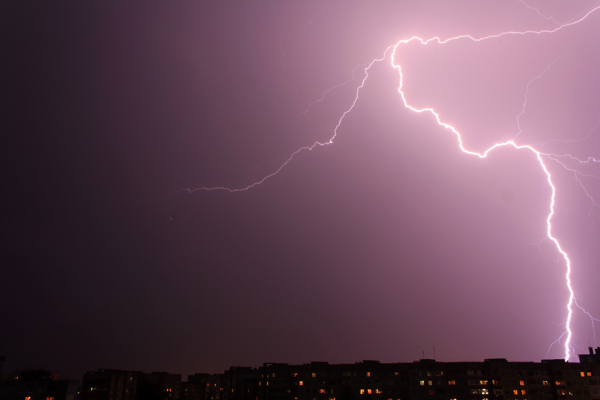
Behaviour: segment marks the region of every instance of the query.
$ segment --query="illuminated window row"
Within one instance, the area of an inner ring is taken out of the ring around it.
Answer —
[[[368,394],[370,394],[369,395],[374,393],[377,394],[382,394],[383,392],[379,389],[360,389],[359,392],[361,395]]]

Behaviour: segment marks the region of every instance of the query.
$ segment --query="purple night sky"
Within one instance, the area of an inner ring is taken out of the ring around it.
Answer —
[[[549,31],[584,17],[599,2],[587,0],[425,1],[232,1],[14,1],[1,3],[2,49],[3,210],[0,249],[0,355],[6,355],[5,371],[38,365],[78,379],[87,370],[110,368],[179,373],[220,372],[232,365],[257,366],[265,362],[354,362],[369,358],[392,363],[434,356],[443,361],[504,357],[516,362],[565,357],[564,340],[552,346],[565,330],[569,292],[565,280],[566,264],[546,232],[552,189],[534,151],[505,146],[483,159],[462,152],[454,133],[438,125],[432,114],[407,110],[399,93],[399,71],[391,67],[391,48],[382,62],[374,62],[352,110],[344,116],[332,144],[297,153],[280,172],[245,192],[190,190],[209,187],[243,188],[273,173],[299,148],[330,140],[341,117],[352,105],[368,64],[401,39],[464,36],[480,38],[509,31]],[[570,258],[576,303],[600,319],[600,180],[600,8],[582,20],[553,33],[500,36],[479,41],[467,39],[423,45],[415,41],[397,46],[394,62],[401,65],[405,98],[415,108],[431,107],[460,132],[466,149],[481,153],[495,143],[512,139],[540,152],[557,191],[552,232]],[[590,317],[573,304],[572,339],[575,355],[597,345]]]

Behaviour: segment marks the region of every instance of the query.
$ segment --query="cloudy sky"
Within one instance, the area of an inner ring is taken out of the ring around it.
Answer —
[[[8,1],[0,5],[2,31],[2,240],[0,242],[0,355],[7,355],[5,371],[36,365],[78,378],[86,371],[102,367],[173,373],[220,372],[232,365],[260,366],[263,362],[356,362],[368,358],[393,363],[433,357],[433,345],[438,360],[480,360],[498,356],[514,361],[565,357],[568,292],[565,261],[546,233],[552,190],[541,160],[556,190],[552,232],[572,262],[571,280],[577,303],[592,315],[600,318],[600,10],[596,1]],[[574,305],[571,324],[574,355],[597,345],[591,318]],[[442,120],[460,132],[465,150],[483,152],[495,143],[513,139],[522,149],[498,147],[486,159],[463,153],[455,134],[438,124],[431,113],[407,109],[399,92],[401,72],[405,99],[413,108],[434,108]],[[477,39],[506,32],[555,31],[546,33],[508,34],[476,41],[466,37],[444,43],[416,41],[389,47],[417,35],[442,41],[462,34]],[[273,175],[248,191],[204,190],[213,187],[242,189]]]

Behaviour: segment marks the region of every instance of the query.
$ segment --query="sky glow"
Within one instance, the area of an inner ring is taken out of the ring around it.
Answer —
[[[351,106],[340,117],[333,131],[333,136],[326,142],[315,141],[312,145],[300,147],[274,172],[265,176],[259,180],[241,188],[211,187],[188,188],[177,192],[189,192],[223,190],[231,193],[249,190],[280,173],[295,156],[301,152],[313,150],[317,146],[324,146],[333,144],[346,116],[352,111],[360,97],[360,91],[366,83],[369,76],[369,71],[373,64],[389,58],[392,67],[398,71],[400,81],[398,90],[405,107],[416,113],[427,113],[433,116],[439,125],[454,133],[462,152],[482,158],[486,158],[488,154],[498,148],[507,146],[520,150],[527,150],[534,155],[547,178],[547,182],[551,189],[549,212],[546,221],[547,238],[555,245],[565,263],[565,283],[569,293],[568,300],[565,306],[566,310],[565,330],[556,341],[551,344],[548,350],[554,345],[562,341],[564,348],[564,357],[566,361],[573,360],[577,353],[571,342],[572,336],[571,323],[574,305],[589,317],[595,337],[595,322],[599,321],[576,303],[574,290],[571,281],[571,261],[557,239],[553,234],[552,221],[555,211],[555,202],[556,188],[551,175],[544,162],[544,158],[557,161],[556,157],[568,157],[579,163],[596,162],[595,157],[589,156],[587,160],[580,160],[567,154],[560,154],[544,153],[536,149],[534,145],[526,144],[517,144],[516,140],[521,133],[520,118],[525,112],[530,85],[533,81],[541,78],[561,56],[553,61],[538,75],[534,77],[528,82],[524,96],[523,111],[516,118],[518,130],[513,139],[496,143],[482,152],[471,151],[464,146],[460,132],[453,126],[444,122],[439,114],[432,108],[417,108],[410,105],[403,90],[403,77],[401,64],[395,62],[397,52],[401,51],[402,46],[415,41],[425,46],[433,42],[444,44],[457,40],[467,40],[479,42],[511,35],[549,35],[574,26],[582,22],[592,14],[598,12],[600,6],[595,6],[587,11],[580,17],[551,29],[516,31],[508,31],[478,38],[468,35],[456,36],[444,39],[437,37],[426,39],[416,36],[398,41],[396,44],[387,48],[382,58],[372,60],[364,70],[364,77],[356,90],[356,94]],[[328,93],[351,82],[354,78],[354,70],[353,77],[348,80],[325,91],[318,100],[312,102],[300,116],[306,115],[314,104],[322,102]],[[526,7],[548,20],[556,22],[553,18],[542,15],[538,9],[527,5],[524,1],[520,0]],[[582,184],[582,188],[595,206],[595,201]],[[575,172],[575,180],[578,173],[562,164],[565,168]],[[318,15],[306,25],[305,30],[313,21]]]
[[[5,208],[0,256],[0,305],[0,320],[5,328],[0,339],[0,355],[6,355],[5,371],[40,365],[78,380],[85,371],[109,368],[180,373],[221,372],[233,365],[258,366],[267,361],[299,364],[315,361],[350,364],[362,360],[406,362],[435,355],[440,362],[504,357],[511,361],[538,361],[544,358],[577,359],[575,355],[599,345],[600,168],[600,3],[596,0],[447,0],[366,2],[357,0],[147,2],[143,1],[53,2],[6,2],[0,16],[8,40],[4,92],[8,102],[2,129],[7,133],[5,163]]]

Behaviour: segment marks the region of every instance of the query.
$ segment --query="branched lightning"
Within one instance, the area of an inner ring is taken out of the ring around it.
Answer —
[[[599,206],[594,200],[579,179],[579,176],[586,176],[571,168],[559,159],[566,158],[579,164],[594,163],[600,162],[598,158],[579,159],[569,154],[559,155],[539,151],[532,145],[516,143],[522,131],[519,120],[525,111],[530,84],[535,80],[540,78],[561,58],[565,55],[559,57],[549,64],[545,70],[528,82],[524,98],[523,110],[517,117],[517,132],[512,139],[496,143],[481,153],[467,149],[464,145],[461,133],[453,126],[443,121],[440,115],[432,108],[416,108],[409,103],[403,90],[403,77],[401,64],[395,62],[396,54],[400,52],[402,47],[412,42],[419,42],[423,47],[433,42],[442,45],[453,41],[464,40],[479,42],[511,35],[538,35],[551,34],[580,23],[593,13],[600,9],[600,4],[566,23],[559,24],[553,18],[542,15],[538,9],[529,6],[522,0],[518,0],[524,5],[544,18],[560,25],[553,29],[514,31],[508,31],[492,35],[476,38],[470,35],[461,35],[448,38],[443,40],[437,37],[426,39],[415,36],[401,40],[385,49],[382,57],[374,59],[364,67],[364,76],[355,92],[354,99],[348,109],[342,113],[333,130],[331,138],[326,141],[316,141],[311,145],[301,147],[292,153],[275,171],[244,187],[230,188],[222,186],[189,188],[178,190],[177,193],[184,192],[192,193],[200,191],[224,191],[232,193],[246,191],[260,185],[277,174],[283,169],[300,153],[333,144],[339,129],[347,115],[353,110],[359,99],[361,91],[367,81],[371,67],[376,63],[385,61],[388,57],[392,68],[398,71],[399,79],[398,92],[402,100],[404,107],[417,114],[428,114],[434,117],[438,125],[454,134],[461,151],[469,155],[485,158],[494,150],[503,147],[508,147],[529,152],[537,159],[551,189],[549,212],[546,219],[546,236],[555,246],[566,265],[565,280],[569,295],[566,307],[567,315],[565,323],[565,330],[556,341],[552,343],[548,349],[548,354],[553,346],[564,340],[564,355],[567,362],[574,353],[572,338],[573,333],[571,327],[574,306],[578,308],[591,319],[594,336],[596,340],[594,323],[600,321],[591,315],[576,302],[575,294],[571,280],[572,265],[569,257],[558,240],[553,234],[552,223],[556,205],[556,188],[544,159],[555,161],[565,168],[574,173],[575,177],[594,206]],[[354,73],[359,66],[353,71],[352,78],[325,91],[319,99],[310,104],[300,116],[308,113],[313,105],[322,101],[327,94],[337,88],[347,84],[355,79]],[[600,120],[590,131],[587,137],[600,124]],[[548,142],[538,145],[543,147]]]
[[[558,57],[545,68],[540,74],[533,78],[527,83],[526,90],[524,96],[524,100],[521,113],[517,117],[517,132],[513,138],[514,141],[522,132],[521,124],[520,123],[520,119],[525,112],[527,106],[528,100],[528,96],[530,89],[530,85],[535,81],[543,77],[544,74],[560,59],[566,56],[566,54]]]

